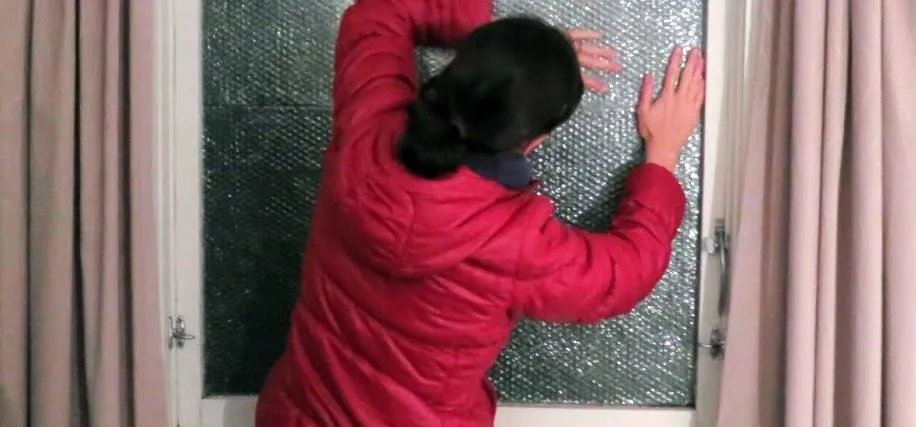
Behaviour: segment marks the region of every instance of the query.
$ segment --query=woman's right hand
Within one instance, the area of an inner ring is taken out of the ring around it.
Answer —
[[[698,124],[705,94],[705,63],[699,50],[695,49],[690,52],[685,67],[681,71],[682,49],[678,47],[674,49],[670,58],[661,92],[657,98],[653,100],[654,80],[650,74],[644,77],[637,109],[638,130],[646,145],[647,162],[659,165],[673,172],[678,164],[683,147]]]

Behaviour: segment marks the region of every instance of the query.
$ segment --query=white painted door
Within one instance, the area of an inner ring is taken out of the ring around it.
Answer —
[[[247,427],[253,425],[254,396],[203,396],[203,357],[202,280],[201,137],[202,133],[201,0],[158,0],[157,66],[159,107],[156,118],[160,147],[158,154],[161,267],[166,305],[163,311],[164,323],[171,316],[181,316],[189,338],[169,350],[171,413],[173,424],[185,427]],[[716,219],[726,215],[722,196],[728,193],[726,174],[729,156],[726,141],[733,135],[734,109],[729,108],[740,95],[745,41],[745,1],[710,0],[708,4],[707,59],[708,97],[705,122],[702,213],[702,234],[713,237]],[[496,425],[500,427],[522,426],[529,427],[629,426],[664,427],[713,426],[716,408],[719,361],[700,345],[697,364],[696,408],[651,408],[617,407],[613,408],[504,406],[499,408]],[[720,288],[720,257],[703,251],[701,258],[701,290],[699,316],[699,338],[702,343],[708,342],[711,332],[721,322],[717,307]]]

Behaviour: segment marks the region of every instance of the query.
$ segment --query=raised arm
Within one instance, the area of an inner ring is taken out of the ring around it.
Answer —
[[[594,322],[630,311],[653,290],[668,266],[672,243],[684,214],[686,202],[683,190],[673,174],[684,145],[697,125],[704,97],[704,62],[698,50],[691,52],[682,71],[680,65],[683,51],[677,47],[671,55],[661,94],[653,100],[653,78],[646,76],[637,109],[639,130],[646,143],[648,163],[636,169],[628,179],[622,204],[612,222],[611,232],[605,233],[590,233],[565,226],[552,217],[552,207],[545,204],[533,216],[535,230],[523,247],[519,262],[515,292],[516,309],[528,317],[555,322]]]
[[[524,316],[549,322],[572,323],[593,323],[609,317],[629,312],[653,290],[668,266],[672,243],[684,214],[686,201],[682,188],[672,173],[657,165],[649,164],[636,168],[627,182],[623,201],[608,233],[592,233],[566,226],[552,217],[552,207],[545,203],[533,217],[537,223],[523,248],[519,262],[515,292],[517,308]]]
[[[355,123],[366,124],[392,112],[402,112],[414,99],[419,85],[413,49],[418,45],[450,45],[459,41],[477,27],[489,21],[492,14],[492,0],[359,0],[346,10],[342,18],[336,46],[334,87],[333,94],[335,123],[338,128],[345,129]]]

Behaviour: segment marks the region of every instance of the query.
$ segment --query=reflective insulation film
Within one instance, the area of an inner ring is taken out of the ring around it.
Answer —
[[[330,136],[330,89],[333,45],[339,19],[349,0],[204,0],[204,254],[205,390],[208,395],[257,394],[267,372],[285,344],[289,315],[297,296],[299,271],[320,173],[322,152]],[[678,172],[688,196],[688,211],[675,245],[670,268],[655,293],[632,314],[594,326],[555,326],[523,321],[491,375],[504,403],[685,406],[693,404],[698,276],[699,209],[701,186],[701,140],[699,131],[690,140]],[[591,230],[605,230],[629,170],[641,161],[641,144],[635,131],[634,108],[642,74],[653,71],[659,81],[672,46],[678,44],[691,47],[703,44],[706,6],[704,0],[496,0],[496,16],[534,14],[565,28],[584,27],[603,30],[607,42],[619,50],[624,73],[606,76],[612,87],[610,95],[587,95],[574,119],[554,134],[532,159],[539,179],[544,181],[543,191],[554,198],[560,218]],[[421,49],[418,53],[420,72],[429,76],[446,60],[448,52]]]

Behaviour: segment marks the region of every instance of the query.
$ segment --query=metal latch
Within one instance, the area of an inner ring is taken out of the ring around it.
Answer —
[[[176,319],[169,315],[169,333],[168,348],[171,349],[174,347],[183,348],[186,341],[197,339],[194,335],[187,333],[185,323],[183,316],[179,315]]]
[[[720,285],[717,309],[720,322],[724,319],[727,314],[730,297],[730,237],[726,230],[725,220],[720,218],[715,221],[713,236],[705,238],[703,242],[704,250],[711,255],[718,255],[720,266]],[[724,354],[726,341],[726,332],[724,326],[718,325],[711,332],[708,343],[698,343],[699,348],[708,350],[713,358],[719,358]]]
[[[730,236],[726,231],[724,219],[716,219],[715,224],[714,233],[712,237],[707,237],[704,241],[704,248],[707,253],[713,255],[718,254],[721,268],[720,277],[720,289],[718,303],[718,313],[721,317],[726,314],[729,302],[730,294]]]
[[[718,358],[724,354],[726,339],[724,330],[719,327],[715,327],[711,333],[709,343],[702,343],[698,344],[699,348],[708,350],[713,358]]]

